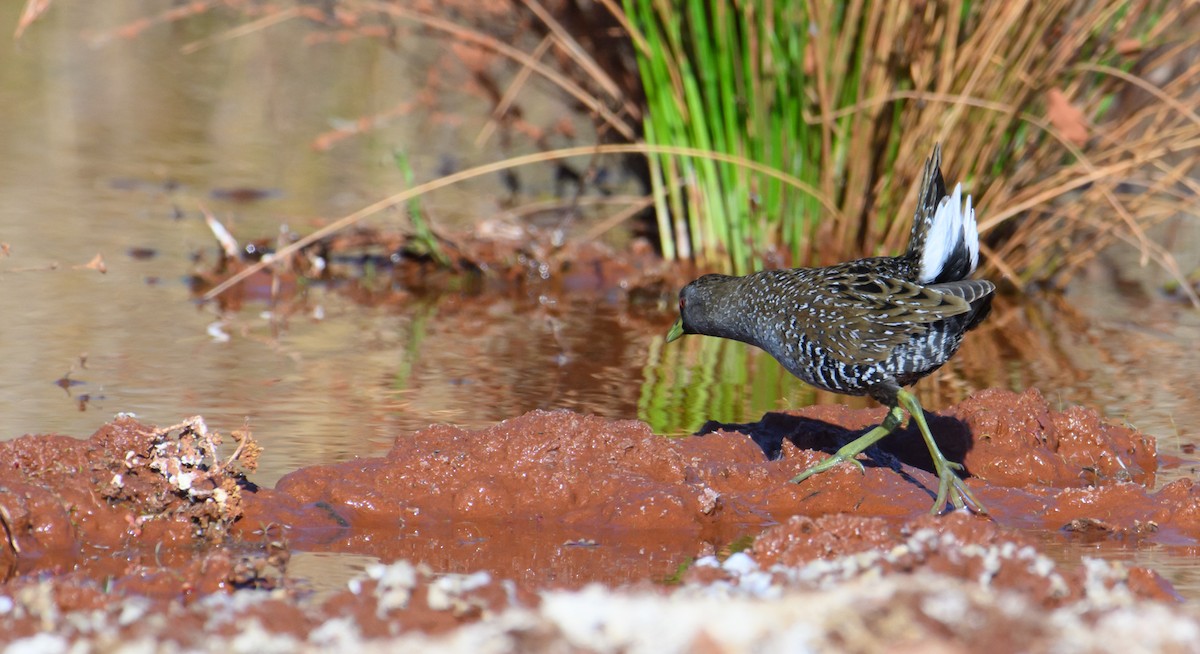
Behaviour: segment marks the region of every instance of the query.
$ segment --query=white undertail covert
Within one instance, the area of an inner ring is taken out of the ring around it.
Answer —
[[[929,228],[921,255],[919,279],[920,283],[931,283],[940,275],[949,260],[957,254],[960,248],[965,248],[970,264],[967,275],[975,270],[978,262],[979,246],[977,226],[971,196],[967,196],[964,204],[961,198],[961,183],[956,185],[951,195],[941,198]]]

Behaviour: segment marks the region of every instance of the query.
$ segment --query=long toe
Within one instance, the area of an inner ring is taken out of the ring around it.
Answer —
[[[940,515],[945,508],[948,500],[957,509],[969,508],[973,512],[982,515],[988,515],[986,507],[974,497],[966,483],[952,470],[947,467],[942,470],[939,475],[939,486],[937,498],[931,511],[932,515]]]
[[[966,483],[960,478],[955,476],[954,490],[960,501],[965,501],[970,510],[980,515],[988,515],[989,513],[985,505],[974,497]]]
[[[799,483],[812,476],[826,471],[836,466],[841,463],[846,462],[854,464],[861,472],[866,473],[863,465],[854,457],[847,457],[839,452],[827,458],[802,472],[791,480],[791,483]]]

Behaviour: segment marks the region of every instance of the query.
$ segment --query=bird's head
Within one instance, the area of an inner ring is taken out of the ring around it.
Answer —
[[[680,316],[668,332],[666,342],[671,342],[686,334],[695,334],[716,335],[720,332],[722,313],[727,307],[727,303],[722,300],[732,289],[730,283],[741,278],[709,273],[687,284],[679,293],[679,310]]]

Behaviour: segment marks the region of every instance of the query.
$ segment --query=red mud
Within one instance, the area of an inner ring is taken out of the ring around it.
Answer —
[[[915,430],[901,431],[870,451],[864,474],[848,464],[794,486],[788,479],[881,418],[883,411],[815,407],[745,425],[706,425],[706,435],[672,439],[656,435],[641,421],[614,421],[567,412],[533,412],[476,432],[442,426],[399,437],[387,456],[296,470],[269,490],[246,484],[241,470],[253,466],[254,444],[244,433],[236,454],[219,459],[212,436],[195,420],[165,432],[119,418],[85,441],[58,436],[30,436],[0,444],[0,630],[6,642],[48,628],[67,639],[153,639],[194,645],[207,636],[232,634],[207,617],[206,596],[241,597],[234,589],[273,588],[275,593],[244,604],[220,604],[244,626],[246,616],[312,647],[330,619],[348,618],[357,638],[452,633],[468,625],[514,634],[497,616],[523,615],[539,625],[546,645],[576,641],[553,608],[581,596],[547,594],[549,588],[578,589],[588,582],[635,585],[653,597],[668,591],[645,583],[665,579],[691,557],[717,554],[741,536],[755,536],[751,549],[721,565],[715,557],[702,558],[683,575],[683,589],[754,587],[759,594],[809,597],[849,583],[867,572],[898,581],[888,592],[908,596],[918,588],[952,590],[985,613],[997,593],[1015,593],[1030,611],[1021,639],[1051,638],[1041,610],[1069,609],[1073,618],[1108,609],[1112,592],[1126,598],[1115,604],[1174,600],[1173,590],[1152,571],[1091,564],[1060,570],[1013,528],[1194,544],[1200,541],[1200,492],[1187,480],[1151,492],[1157,461],[1152,437],[1104,422],[1088,409],[1051,410],[1038,392],[985,391],[930,419],[948,457],[963,461],[974,476],[967,482],[992,515],[928,516],[934,489],[928,457]],[[285,573],[289,550],[357,553],[420,564],[383,567],[320,602],[305,596]],[[930,627],[945,642],[999,651],[983,634],[1004,635],[1003,617],[989,627],[951,635]],[[94,631],[67,629],[72,612],[93,610]],[[122,620],[128,601],[162,618]],[[623,591],[605,591],[624,603],[635,601]]]

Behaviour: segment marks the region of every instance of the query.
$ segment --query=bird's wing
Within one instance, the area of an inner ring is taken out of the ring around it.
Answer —
[[[872,364],[886,359],[894,348],[927,330],[929,325],[970,310],[970,303],[960,290],[970,293],[971,289],[946,284],[930,287],[884,275],[842,273],[832,275],[819,285],[820,289],[808,303],[806,309],[809,314],[799,321],[804,327],[806,336],[837,359],[847,364]]]

